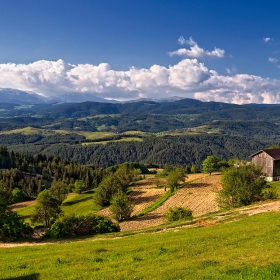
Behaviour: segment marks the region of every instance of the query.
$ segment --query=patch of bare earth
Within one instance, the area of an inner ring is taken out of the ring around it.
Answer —
[[[166,191],[165,192],[164,187],[158,188],[155,187],[158,185],[162,186],[166,185],[166,179],[157,179],[153,176],[150,176],[146,178],[133,184],[132,188],[132,192],[128,196],[130,200],[133,204],[134,205],[134,209],[132,215],[136,215],[140,213],[145,209],[151,205],[159,198],[164,195]],[[100,214],[108,216],[111,216],[112,214],[109,209],[110,208],[106,208],[99,211],[99,215]]]
[[[155,210],[141,217],[137,218],[121,223],[121,231],[136,230],[153,226],[159,225],[165,222],[165,215],[169,208],[180,206],[191,209],[194,216],[199,216],[210,212],[217,211],[219,208],[216,199],[218,190],[221,188],[221,184],[220,175],[214,174],[210,176],[203,174],[190,174],[186,180],[189,181],[196,180],[195,182],[191,182],[185,187],[179,190],[172,196],[161,206]]]
[[[15,211],[19,209],[24,208],[29,206],[34,205],[36,204],[36,200],[31,200],[33,201],[27,201],[14,204],[10,206],[10,210],[13,211]]]

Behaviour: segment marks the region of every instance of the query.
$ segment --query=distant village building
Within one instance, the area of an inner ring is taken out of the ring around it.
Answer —
[[[251,154],[253,164],[258,165],[262,167],[262,171],[265,176],[267,181],[279,181],[280,179],[280,149],[265,149],[267,150],[262,150],[252,155]]]

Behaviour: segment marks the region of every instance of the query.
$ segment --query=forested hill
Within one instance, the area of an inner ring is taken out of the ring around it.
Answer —
[[[235,157],[242,159],[249,160],[249,156],[254,152],[269,146],[273,143],[269,141],[260,141],[255,139],[243,137],[230,137],[218,135],[200,134],[202,135],[175,137],[177,136],[151,137],[143,138],[143,142],[111,142],[104,145],[87,145],[89,146],[59,144],[53,145],[37,145],[29,144],[10,146],[10,149],[22,152],[27,152],[35,154],[42,153],[48,155],[54,155],[69,160],[73,160],[81,164],[93,164],[101,167],[105,167],[126,162],[137,162],[147,164],[166,165],[164,164],[177,165],[188,165],[195,164],[200,167],[203,160],[209,155],[216,155],[225,160]]]
[[[0,109],[0,117],[28,116],[48,118],[78,118],[97,115],[128,114],[149,114],[172,115],[185,114],[189,115],[194,114],[205,120],[209,119],[214,120],[220,119],[229,120],[234,119],[245,120],[267,119],[271,120],[280,117],[280,105],[259,105],[255,104],[243,105],[230,104],[218,102],[204,102],[193,99],[182,99],[182,100],[170,102],[165,102],[143,101],[127,103],[107,103],[91,102],[73,103],[51,104],[38,104],[27,106],[19,106],[15,104],[1,104]]]

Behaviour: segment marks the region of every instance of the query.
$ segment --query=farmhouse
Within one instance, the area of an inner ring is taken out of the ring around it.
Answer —
[[[252,159],[252,163],[256,165],[262,166],[262,171],[266,177],[267,181],[279,181],[280,179],[280,149],[265,149],[267,150],[262,150],[252,155],[251,154]]]

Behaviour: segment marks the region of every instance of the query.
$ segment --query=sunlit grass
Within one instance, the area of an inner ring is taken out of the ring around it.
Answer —
[[[241,220],[209,227],[191,228],[178,228],[166,231],[136,234],[124,237],[123,233],[103,235],[101,241],[96,237],[65,244],[59,244],[31,247],[1,248],[0,279],[6,279],[35,274],[39,274],[41,279],[169,279],[276,279],[280,278],[280,256],[278,248],[280,244],[280,213],[266,213],[244,218]]]

